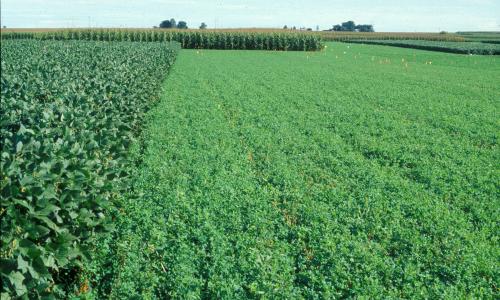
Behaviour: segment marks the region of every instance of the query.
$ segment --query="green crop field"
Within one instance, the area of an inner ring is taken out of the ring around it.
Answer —
[[[500,32],[496,31],[497,32],[493,31],[494,32],[458,32],[457,34],[468,40],[473,41],[479,41],[489,43],[500,43]]]
[[[411,48],[425,50],[445,52],[453,53],[466,54],[491,55],[500,55],[500,44],[480,42],[462,42],[440,41],[414,40],[351,40],[350,43],[356,43],[391,46],[406,48]]]
[[[72,40],[95,41],[106,41],[165,42],[170,42],[175,41],[180,43],[183,49],[215,49],[234,50],[238,49],[251,50],[307,51],[314,51],[322,49],[323,46],[321,36],[314,34],[307,34],[299,32],[280,31],[276,32],[270,31],[219,31],[157,30],[101,29],[80,29],[78,30],[58,30],[52,31],[48,30],[36,31],[3,31],[0,36],[2,40],[23,39],[48,40]]]
[[[98,257],[120,257],[104,262],[107,271],[96,278],[102,297],[121,298],[132,295],[143,298],[210,298],[233,299],[249,298],[324,299],[353,297],[386,298],[492,298],[498,294],[498,186],[499,178],[498,125],[500,61],[495,57],[472,57],[385,47],[331,43],[325,52],[305,53],[182,50],[165,87],[165,94],[159,105],[148,114],[143,164],[137,171],[134,188],[142,199],[130,198],[119,218],[119,233]]]
[[[10,40],[2,42],[2,115],[1,256],[2,298],[178,299],[497,299],[500,294],[500,247],[499,243],[500,155],[498,148],[500,97],[500,57],[491,55],[475,56],[373,45],[327,42],[321,52],[180,49],[178,43]]]

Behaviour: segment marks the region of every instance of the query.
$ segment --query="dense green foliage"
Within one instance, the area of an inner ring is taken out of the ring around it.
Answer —
[[[181,51],[167,83],[165,97],[148,115],[142,167],[138,169],[134,186],[140,201],[133,197],[125,203],[123,213],[117,219],[117,236],[104,242],[94,261],[92,283],[96,298],[191,299],[318,299],[349,298],[372,299],[497,299],[500,285],[498,219],[500,213],[499,190],[498,112],[500,108],[500,60],[495,56],[462,56],[389,47],[331,43],[324,52],[265,52]]]
[[[159,24],[159,28],[166,29],[178,28],[179,29],[188,29],[187,23],[184,21],[180,21],[177,23],[173,17],[172,19],[163,21]]]
[[[178,43],[128,43],[68,42],[24,40],[20,41],[1,41],[1,105],[2,109],[0,135],[2,147],[1,162],[1,264],[2,300],[13,296],[21,296],[31,299],[49,295],[63,297],[65,286],[72,283],[86,262],[90,252],[94,251],[93,236],[108,227],[110,209],[122,189],[131,164],[127,156],[128,150],[138,132],[146,110],[158,96],[161,84],[179,49]]]
[[[335,25],[330,29],[327,31],[334,31],[355,32],[374,32],[374,28],[373,25],[367,24],[360,24],[356,25],[354,21],[348,21],[340,24]]]
[[[46,40],[82,40],[105,41],[141,41],[145,42],[166,41],[176,41],[182,44],[182,48],[193,49],[220,49],[265,50],[304,51],[314,51],[322,49],[323,45],[319,35],[283,32],[222,32],[173,30],[67,30],[65,31],[27,32],[8,32],[2,33],[2,39],[28,39],[32,38]]]
[[[409,40],[353,40],[347,42],[353,43],[370,44],[392,46],[425,50],[445,52],[453,53],[466,54],[491,55],[500,55],[500,44],[492,44],[477,42],[461,42],[439,41]]]

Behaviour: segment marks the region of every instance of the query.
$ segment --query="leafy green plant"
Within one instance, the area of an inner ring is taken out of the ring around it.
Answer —
[[[157,98],[160,85],[175,58],[179,45],[160,43],[139,44],[133,43],[66,42],[29,40],[1,41],[1,100],[2,112],[0,136],[2,146],[1,161],[1,263],[2,297],[38,298],[50,295],[62,298],[68,285],[72,284],[87,261],[95,234],[108,229],[117,193],[123,190],[130,162],[127,157],[129,146],[138,133],[145,112]]]

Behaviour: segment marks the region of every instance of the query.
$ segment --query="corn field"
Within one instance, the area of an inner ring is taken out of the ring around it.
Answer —
[[[84,30],[44,31],[45,32],[3,32],[1,36],[4,39],[28,39],[51,40],[77,40],[100,41],[121,41],[154,42],[162,41],[169,42],[175,41],[180,43],[183,49],[193,49],[264,50],[289,51],[315,51],[323,49],[323,45],[321,36],[312,34],[281,32],[222,32],[218,31],[214,32],[210,31],[203,32],[197,31],[176,31],[154,30],[114,30],[104,29],[94,30],[86,29]]]

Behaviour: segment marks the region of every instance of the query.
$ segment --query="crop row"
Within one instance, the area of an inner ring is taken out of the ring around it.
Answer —
[[[320,34],[325,41],[340,41],[363,40],[413,40],[436,41],[447,41],[462,42],[467,40],[460,35],[448,33],[444,34],[436,33],[416,33],[394,32],[395,33],[387,32],[332,32],[321,32]]]
[[[456,32],[461,36],[462,36],[469,41],[475,41],[488,42],[495,41],[499,42],[500,40],[500,32]]]
[[[500,44],[491,44],[479,42],[455,42],[441,41],[395,40],[358,40],[354,41],[347,41],[350,43],[372,44],[379,45],[383,45],[417,49],[426,50],[445,52],[463,54],[494,55],[500,55]]]
[[[0,136],[2,145],[1,168],[1,253],[2,300],[17,296],[36,298],[49,294],[61,298],[64,286],[74,281],[91,250],[92,240],[96,233],[107,230],[109,217],[119,192],[124,187],[131,162],[128,155],[131,144],[137,135],[145,112],[159,96],[158,92],[167,71],[174,62],[179,44],[173,43],[167,46],[163,43],[132,43],[68,42],[25,40],[21,41],[1,41],[1,96],[2,114]]]
[[[186,31],[144,30],[66,30],[62,31],[28,32],[6,32],[2,33],[2,39],[30,39],[53,40],[80,40],[103,41],[141,41],[139,42],[175,41],[179,42],[183,48],[190,49],[230,49],[263,50],[298,51],[315,51],[323,48],[321,36],[309,34],[281,32],[220,32]]]

